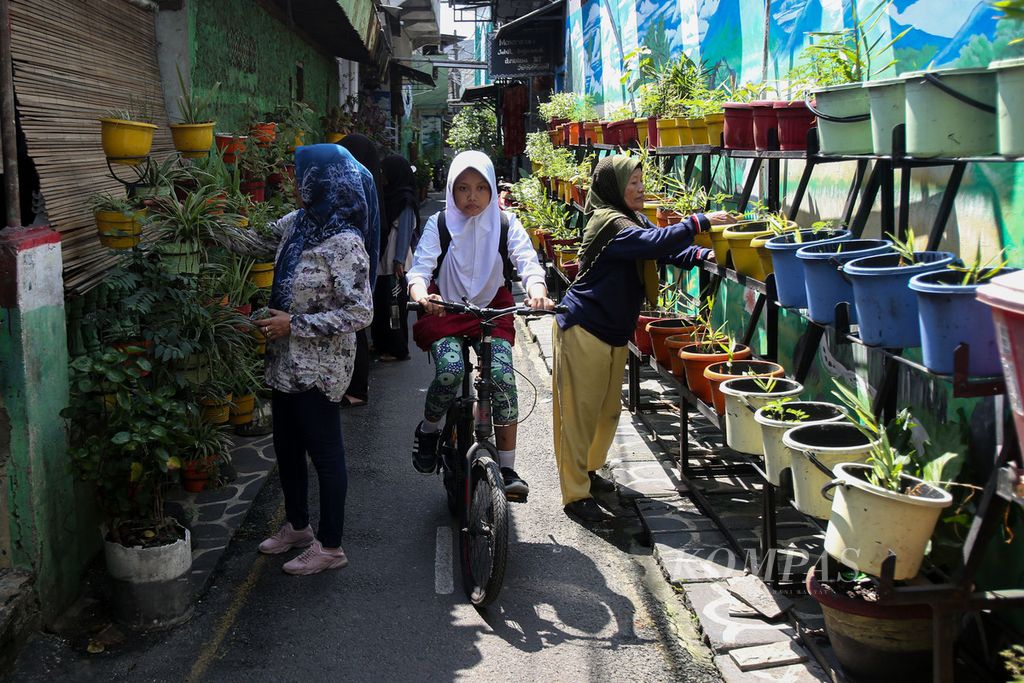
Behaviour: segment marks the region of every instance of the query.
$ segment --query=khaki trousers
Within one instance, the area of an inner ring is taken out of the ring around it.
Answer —
[[[554,448],[560,479],[563,505],[591,497],[588,471],[596,471],[604,465],[615,435],[621,410],[621,396],[623,376],[628,351],[627,347],[613,347],[603,342],[577,324],[563,331],[555,322],[553,337],[553,410]]]

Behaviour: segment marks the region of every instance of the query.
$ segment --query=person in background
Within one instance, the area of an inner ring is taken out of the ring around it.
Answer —
[[[565,513],[586,521],[601,521],[609,516],[592,498],[592,493],[614,491],[614,484],[596,473],[604,464],[616,431],[621,407],[622,378],[627,358],[627,343],[634,330],[644,299],[657,304],[659,262],[689,269],[712,256],[711,250],[691,245],[696,234],[732,220],[726,212],[696,214],[668,228],[655,228],[641,213],[645,203],[641,161],[637,156],[613,155],[597,163],[585,209],[588,217],[579,254],[580,272],[560,303],[569,310],[556,316],[553,333],[553,376],[554,446]]]
[[[345,567],[349,562],[341,546],[347,486],[347,472],[341,427],[340,405],[351,378],[355,355],[355,331],[367,327],[372,317],[370,275],[375,259],[368,254],[366,243],[373,228],[370,217],[376,197],[366,197],[363,168],[340,146],[323,144],[299,147],[296,152],[296,179],[301,208],[286,215],[270,227],[279,240],[268,317],[255,322],[267,338],[266,381],[272,389],[273,439],[285,504],[286,524],[259,545],[261,554],[280,554],[299,547],[306,550],[282,566],[285,573],[303,575]],[[318,474],[320,515],[316,535],[309,524],[307,454]]]
[[[349,152],[370,175],[374,189],[373,200],[377,217],[376,240],[379,246],[381,233],[380,226],[383,214],[383,206],[380,201],[381,193],[381,174],[379,157],[376,146],[370,139],[361,134],[353,133],[344,137],[339,144]],[[355,365],[351,383],[346,392],[343,402],[344,407],[364,406],[369,400],[369,376],[370,352],[366,330],[358,330],[357,335],[357,349]],[[375,254],[374,275],[371,279],[371,283],[375,282],[377,265]]]
[[[464,298],[476,306],[502,308],[514,305],[513,295],[505,278],[506,264],[500,251],[503,214],[499,208],[494,166],[483,152],[467,151],[455,157],[448,172],[446,209],[428,219],[415,253],[413,266],[408,274],[410,298],[427,310],[414,326],[413,335],[418,347],[431,353],[435,366],[435,378],[428,389],[423,418],[415,432],[414,468],[426,474],[436,471],[439,438],[448,409],[457,397],[465,371],[462,353],[462,338],[480,336],[480,324],[471,314],[450,314],[435,302],[439,300],[462,302]],[[511,317],[500,318],[494,331],[492,377],[497,386],[493,402],[496,444],[506,492],[510,500],[525,501],[530,489],[515,470],[518,405],[511,347],[516,335]],[[504,214],[508,224],[507,257],[518,271],[527,294],[526,306],[551,310],[555,304],[548,298],[544,274],[525,230],[513,214]],[[451,240],[443,259],[440,234],[441,217]]]
[[[405,274],[412,265],[412,249],[420,227],[419,204],[415,177],[411,166],[405,158],[396,154],[390,154],[381,161],[383,187],[382,192],[384,209],[382,225],[383,237],[380,264],[374,290],[374,319],[371,329],[373,343],[379,359],[384,362],[409,359],[407,317],[405,309],[407,284]]]

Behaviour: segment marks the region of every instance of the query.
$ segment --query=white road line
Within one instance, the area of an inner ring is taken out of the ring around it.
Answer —
[[[447,595],[453,593],[454,589],[453,562],[453,534],[450,526],[442,526],[437,528],[436,537],[435,572],[435,590],[437,594]]]

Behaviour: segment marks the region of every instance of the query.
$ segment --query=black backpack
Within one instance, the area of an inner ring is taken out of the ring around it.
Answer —
[[[518,279],[515,268],[509,257],[508,250],[508,235],[510,227],[510,223],[505,211],[500,211],[500,233],[498,249],[502,259],[505,287],[511,291],[512,281]],[[450,246],[452,238],[451,234],[447,227],[444,211],[437,212],[437,226],[440,244],[440,252],[437,258],[436,265],[431,278],[436,282],[441,266]]]

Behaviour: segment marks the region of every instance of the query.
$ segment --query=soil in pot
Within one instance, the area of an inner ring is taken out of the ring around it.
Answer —
[[[697,326],[688,318],[669,318],[650,322],[646,329],[650,337],[653,353],[660,365],[669,365],[669,350],[666,346],[666,340],[669,336],[680,335],[692,335]]]
[[[803,390],[803,385],[794,380],[783,378],[753,378],[742,377],[726,380],[720,385],[719,392],[724,396],[725,408],[725,433],[727,445],[735,451],[755,455],[763,455],[762,427],[754,420],[755,411],[769,402],[786,397],[795,397]]]
[[[712,364],[730,360],[728,355],[718,344],[693,344],[680,349],[679,355],[683,362],[687,385],[692,393],[707,404],[712,404],[711,386],[704,373],[705,369]],[[752,353],[750,348],[743,344],[737,344],[732,357],[734,361],[749,359]]]
[[[814,568],[808,574],[806,582],[807,591],[821,606],[830,643],[845,673],[853,681],[876,682],[923,683],[931,680],[932,625],[930,608],[925,605],[880,605],[861,589],[847,583],[819,581],[818,569]]]
[[[846,263],[842,269],[852,282],[860,338],[866,345],[899,348],[920,346],[920,329],[916,294],[908,286],[911,278],[917,274],[944,269],[956,257],[950,252],[915,252],[913,264],[900,266],[901,256],[894,254],[868,256]]]
[[[846,462],[835,466],[834,493],[824,545],[827,553],[843,564],[875,576],[880,575],[882,563],[891,551],[896,555],[895,580],[906,580],[916,576],[942,510],[952,505],[952,496],[942,489],[905,474],[901,478],[899,492],[873,485],[867,481],[871,466]]]
[[[790,450],[795,502],[796,508],[805,514],[820,519],[828,519],[832,502],[823,495],[822,490],[830,481],[832,469],[840,463],[861,463],[867,460],[875,443],[870,439],[854,424],[843,422],[796,426],[783,435],[783,445]]]
[[[764,246],[771,258],[775,278],[778,301],[781,306],[789,308],[807,308],[807,300],[803,264],[797,257],[797,250],[811,244],[823,244],[851,239],[851,231],[844,229],[815,230],[802,230],[773,236],[766,241]]]
[[[718,390],[721,383],[729,379],[741,376],[764,377],[782,377],[785,371],[782,366],[771,361],[755,360],[734,360],[709,364],[704,371],[704,376],[708,381],[713,404],[717,413],[721,416],[725,411],[725,396]]]
[[[835,321],[835,306],[841,302],[853,303],[853,288],[840,270],[841,266],[848,261],[864,256],[886,253],[892,251],[892,243],[888,240],[870,239],[852,239],[836,243],[813,244],[798,249],[797,256],[803,264],[808,308],[808,315],[812,321],[824,325],[832,325]],[[850,322],[856,322],[856,309],[850,306]]]
[[[781,486],[781,473],[790,468],[792,455],[790,450],[782,443],[785,433],[796,426],[846,421],[848,416],[841,407],[832,403],[809,401],[790,401],[785,404],[782,413],[765,407],[758,409],[754,414],[754,420],[760,426],[764,458],[765,473],[769,482],[776,486]]]

